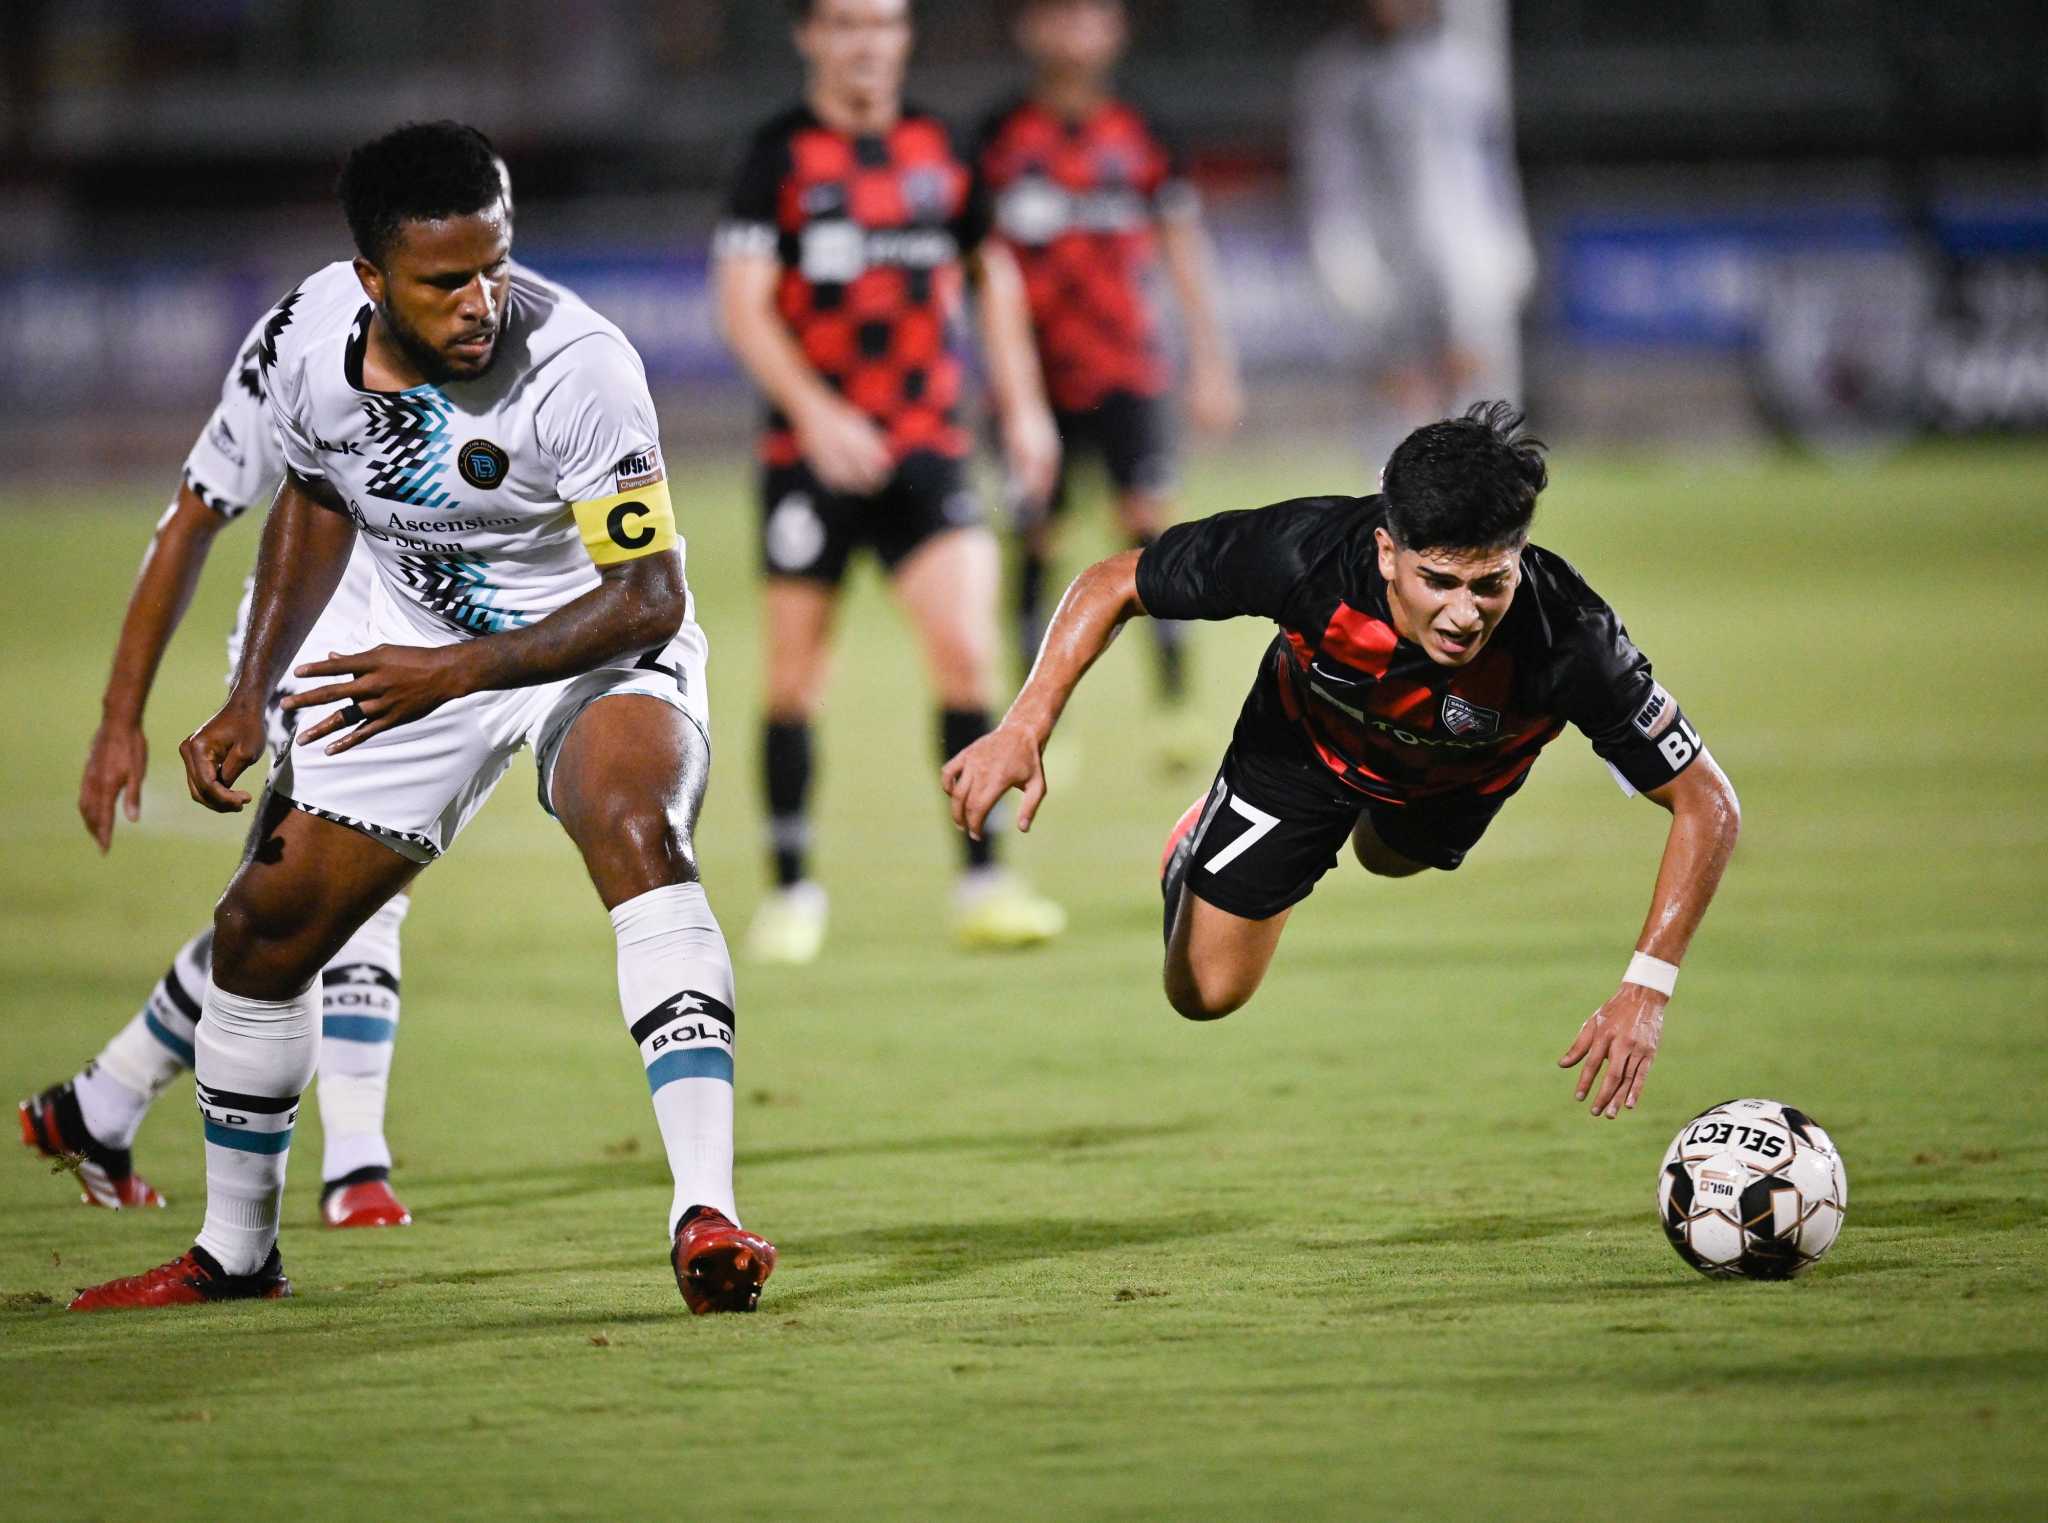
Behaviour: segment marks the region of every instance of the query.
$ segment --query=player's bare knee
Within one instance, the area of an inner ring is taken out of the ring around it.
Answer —
[[[688,823],[679,813],[638,801],[609,797],[579,815],[571,831],[581,847],[594,882],[607,903],[616,903],[660,887],[699,881],[700,876]]]
[[[1170,959],[1164,973],[1164,990],[1170,1005],[1183,1018],[1193,1021],[1210,1021],[1224,1018],[1243,1006],[1249,999],[1253,990],[1233,987],[1205,987],[1203,980],[1192,968],[1177,964]]]

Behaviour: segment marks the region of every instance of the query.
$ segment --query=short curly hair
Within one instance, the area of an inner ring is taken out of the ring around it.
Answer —
[[[488,137],[473,127],[451,120],[406,124],[349,152],[340,175],[337,191],[358,253],[374,264],[380,264],[406,222],[470,215],[488,209],[505,195],[499,155]]]
[[[1499,550],[1527,538],[1538,496],[1547,484],[1546,444],[1524,433],[1525,416],[1505,400],[1474,403],[1460,418],[1442,420],[1413,430],[1395,449],[1381,478],[1389,531],[1403,549]]]

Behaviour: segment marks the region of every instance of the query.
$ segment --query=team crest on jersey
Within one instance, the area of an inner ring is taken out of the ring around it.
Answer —
[[[492,490],[502,485],[509,468],[509,459],[504,449],[485,439],[475,439],[463,444],[457,455],[458,470],[465,481],[478,490]]]
[[[1452,734],[1461,737],[1488,736],[1498,733],[1501,717],[1500,711],[1474,704],[1456,694],[1445,694],[1442,707],[1442,720],[1444,728]]]

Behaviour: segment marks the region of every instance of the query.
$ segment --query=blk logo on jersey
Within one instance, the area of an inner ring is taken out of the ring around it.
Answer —
[[[1456,694],[1446,694],[1443,700],[1442,721],[1445,729],[1454,735],[1465,738],[1491,736],[1498,733],[1501,719],[1500,711],[1474,704]]]
[[[457,461],[459,473],[468,484],[480,490],[492,490],[502,485],[509,468],[509,459],[505,451],[487,439],[475,439],[464,444],[458,452]]]

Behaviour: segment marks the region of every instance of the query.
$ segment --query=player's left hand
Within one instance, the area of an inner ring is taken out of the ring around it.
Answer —
[[[296,666],[295,675],[301,678],[341,676],[351,679],[287,696],[281,704],[288,713],[340,702],[343,706],[297,736],[296,745],[312,744],[352,725],[347,734],[326,747],[327,754],[338,754],[382,732],[429,714],[464,691],[454,680],[454,656],[462,647],[411,647],[386,644],[359,653],[338,655]]]
[[[1558,1063],[1563,1069],[1584,1063],[1577,1085],[1576,1100],[1584,1101],[1599,1079],[1590,1112],[1596,1118],[1616,1119],[1621,1108],[1634,1109],[1659,1046],[1667,996],[1638,984],[1626,983],[1584,1023]]]
[[[1034,503],[1048,503],[1057,483],[1062,445],[1050,410],[1041,403],[1009,408],[1002,421],[1003,444],[1011,494],[1021,500]]]

